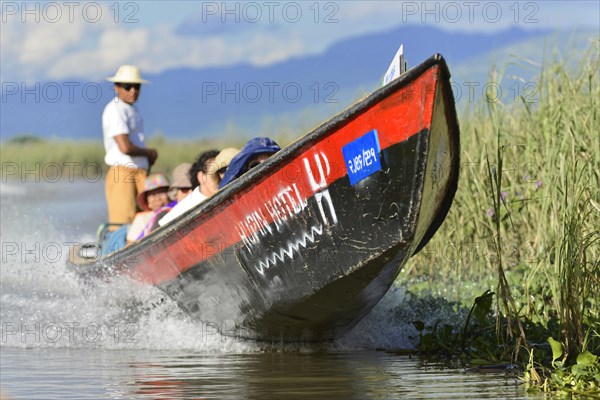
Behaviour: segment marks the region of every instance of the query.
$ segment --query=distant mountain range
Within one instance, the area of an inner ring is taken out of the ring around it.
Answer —
[[[144,116],[147,136],[160,133],[168,137],[184,139],[228,135],[271,135],[282,131],[296,131],[300,134],[344,108],[377,87],[399,45],[403,42],[409,67],[417,64],[435,53],[442,53],[450,65],[454,81],[465,90],[476,81],[480,87],[485,83],[492,62],[502,63],[512,53],[540,62],[544,46],[581,49],[587,46],[586,38],[594,36],[598,32],[562,33],[513,29],[493,34],[448,32],[425,26],[403,26],[388,32],[364,35],[338,42],[322,54],[292,59],[265,67],[242,65],[221,68],[177,69],[146,76],[153,84],[144,86],[139,106]],[[78,139],[102,137],[100,117],[104,106],[113,96],[111,85],[106,81],[90,82],[66,79],[62,81],[32,83],[2,82],[0,126],[0,137],[4,140],[21,134]],[[510,74],[532,74],[532,69],[511,67]]]

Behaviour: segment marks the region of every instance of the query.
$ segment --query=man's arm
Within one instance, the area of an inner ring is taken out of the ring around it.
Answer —
[[[125,154],[132,156],[143,156],[147,157],[151,167],[154,164],[158,156],[157,150],[149,148],[142,148],[135,145],[129,140],[128,134],[120,134],[113,137],[118,146],[120,151]]]

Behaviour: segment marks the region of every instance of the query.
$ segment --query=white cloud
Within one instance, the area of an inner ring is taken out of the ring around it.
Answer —
[[[44,23],[36,24],[36,29],[27,30],[27,33],[19,38],[19,61],[24,64],[30,64],[45,63],[49,60],[57,59],[67,50],[72,47],[77,45],[84,33],[85,27],[81,24],[70,24],[67,19],[62,22],[56,23]]]
[[[94,80],[101,79],[112,74],[119,65],[132,62],[139,58],[148,45],[148,31],[143,29],[128,31],[121,29],[110,29],[99,33],[99,37],[96,46],[91,49],[79,49],[69,53],[52,63],[48,69],[48,75],[52,78],[59,79],[71,77],[84,78]]]
[[[158,17],[144,18],[144,12],[169,13],[168,4],[161,2],[161,7],[140,8],[138,15],[140,22],[135,24],[116,23],[112,3],[93,3],[102,5],[101,19],[93,22],[82,13],[83,5],[74,14],[75,18],[67,18],[66,10],[58,21],[49,22],[43,18],[37,22],[29,18],[25,23],[18,15],[3,15],[0,33],[2,80],[35,80],[77,78],[97,80],[112,74],[121,63],[136,63],[146,72],[158,73],[172,68],[189,67],[216,67],[245,62],[261,66],[283,61],[292,57],[318,53],[337,41],[369,32],[379,32],[391,29],[405,23],[430,25],[449,30],[488,32],[515,26],[532,29],[539,28],[598,27],[598,2],[478,2],[470,15],[469,5],[475,2],[365,1],[319,3],[319,22],[314,21],[313,3],[302,3],[305,12],[303,20],[298,23],[290,23],[279,19],[275,32],[272,26],[258,24],[242,33],[233,29],[229,33],[217,35],[205,33],[194,35],[180,35],[174,17],[169,15],[169,24],[157,24]],[[176,10],[183,14],[182,7],[190,7],[190,12],[201,6],[191,2],[185,2]],[[500,5],[502,14],[498,19],[492,15],[496,5]],[[326,16],[338,22],[325,24]],[[461,14],[457,21],[452,23],[458,9]],[[487,4],[492,4],[486,14],[483,10]],[[147,19],[155,22],[144,23]]]
[[[168,27],[162,27],[153,32],[144,53],[140,54],[139,63],[145,70],[152,72],[159,72],[170,68],[183,67],[205,67],[231,65],[245,62],[256,65],[266,65],[287,59],[292,56],[303,54],[305,50],[302,40],[298,37],[292,34],[276,37],[260,31],[245,34],[241,37],[209,37],[203,38],[177,35]]]
[[[3,13],[2,18],[0,41],[1,47],[0,60],[3,72],[3,80],[11,80],[40,81],[54,77],[51,72],[55,65],[61,63],[74,52],[84,51],[103,29],[116,25],[108,20],[91,22],[66,8],[60,10],[60,3],[53,2],[52,15],[39,3],[13,3],[17,11],[11,14]],[[24,13],[25,8],[30,13]]]
[[[100,31],[86,33],[96,36],[92,48],[78,48],[67,52],[59,57],[53,56],[59,52],[58,46],[50,50],[43,50],[26,60],[29,64],[44,64],[44,71],[51,79],[74,78],[101,79],[113,73],[119,65],[126,63],[138,64],[145,72],[158,73],[172,68],[189,67],[204,67],[230,65],[245,62],[257,65],[265,65],[284,60],[292,56],[304,54],[305,50],[302,40],[296,35],[275,37],[259,31],[244,35],[244,41],[237,38],[212,37],[202,38],[176,35],[170,27],[162,26],[151,29],[144,28],[132,30],[126,30],[109,26]],[[44,28],[29,32],[28,41],[47,33]],[[65,40],[62,49],[66,49],[69,42]]]

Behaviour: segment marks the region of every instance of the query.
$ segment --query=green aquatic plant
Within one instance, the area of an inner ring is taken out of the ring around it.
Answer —
[[[469,331],[469,324],[472,316],[481,325],[485,325],[488,316],[490,312],[493,299],[495,293],[490,291],[491,290],[486,290],[482,295],[476,298],[470,310],[465,322],[462,333],[462,337],[461,348],[465,349]]]
[[[461,116],[461,178],[453,205],[443,226],[425,249],[408,263],[397,281],[416,293],[426,292],[438,297],[450,299],[468,310],[481,292],[495,292],[495,306],[486,317],[493,320],[490,332],[472,316],[469,322],[460,317],[452,327],[452,337],[443,337],[444,330],[431,324],[423,327],[420,335],[428,341],[427,354],[442,354],[468,361],[507,362],[519,365],[533,390],[574,392],[598,397],[598,360],[591,356],[600,356],[600,165],[600,57],[597,41],[577,65],[556,54],[543,66],[535,83],[535,102],[523,98],[510,104],[499,102],[489,104],[484,100]],[[561,344],[561,354],[553,356],[550,337]],[[442,346],[434,347],[440,340],[445,340]],[[500,73],[491,78],[500,79]]]
[[[600,398],[600,364],[599,357],[588,350],[584,350],[577,355],[574,363],[568,365],[564,361],[567,353],[565,347],[561,342],[549,336],[548,340],[552,353],[552,359],[549,366],[539,363],[534,363],[534,354],[532,349],[530,356],[530,361],[524,374],[524,379],[530,386],[528,390],[531,392],[562,392],[571,395],[583,396],[593,398]],[[582,343],[585,349],[587,340]]]
[[[412,322],[419,334],[419,343],[417,348],[420,353],[430,358],[450,360],[450,362],[457,361],[462,365],[477,365],[498,363],[499,359],[496,354],[497,347],[495,344],[494,319],[492,308],[494,293],[488,290],[476,298],[467,313],[465,308],[461,306],[455,309],[450,322],[436,319],[430,326],[419,320]]]

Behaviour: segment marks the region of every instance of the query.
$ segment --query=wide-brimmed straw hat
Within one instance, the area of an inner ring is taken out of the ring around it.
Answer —
[[[226,148],[220,151],[218,155],[216,156],[214,161],[214,165],[209,168],[208,174],[215,174],[219,172],[219,171],[228,167],[232,160],[240,151],[239,149],[231,147],[232,148]]]
[[[142,79],[140,71],[137,66],[129,65],[121,65],[118,69],[115,75],[111,77],[106,78],[107,81],[118,83],[131,83],[146,84],[150,83],[149,81]]]
[[[192,189],[192,185],[189,174],[192,164],[190,163],[181,163],[173,170],[170,188],[168,194],[171,199],[174,199],[178,189],[188,188]]]
[[[147,194],[151,191],[160,188],[164,188],[168,189],[170,186],[168,180],[164,174],[152,174],[146,178],[145,182],[144,191],[138,194],[137,198],[137,202],[141,209],[146,211],[150,211],[147,200]]]

